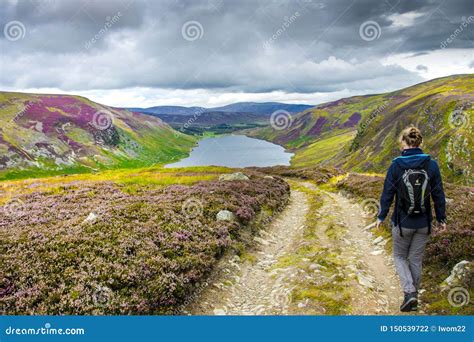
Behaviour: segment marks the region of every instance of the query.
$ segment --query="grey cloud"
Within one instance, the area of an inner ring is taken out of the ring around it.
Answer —
[[[365,89],[396,88],[421,80],[420,76],[398,66],[380,64],[380,59],[402,52],[418,55],[434,50],[459,26],[462,17],[474,12],[472,1],[458,0],[448,2],[424,0],[354,1],[306,1],[226,1],[222,0],[186,1],[175,0],[165,1],[86,1],[33,0],[29,1],[3,1],[1,5],[1,26],[12,20],[20,20],[27,29],[25,38],[17,41],[9,41],[2,35],[0,41],[2,71],[1,85],[11,87],[59,87],[66,90],[111,89],[139,86],[186,89],[206,88],[248,92],[268,92],[276,90],[304,92],[324,92]],[[203,27],[202,38],[190,42],[182,37],[182,26],[189,21],[198,21]],[[372,41],[363,40],[359,34],[360,25],[369,20],[377,22],[381,31],[380,37]],[[394,28],[388,17],[413,12],[424,14],[415,20],[413,26]],[[472,31],[465,30],[450,47],[472,48]],[[123,13],[119,19],[103,33],[108,18],[119,12]]]
[[[426,71],[424,72],[428,71],[428,67],[424,65],[417,65],[416,70],[422,71]]]

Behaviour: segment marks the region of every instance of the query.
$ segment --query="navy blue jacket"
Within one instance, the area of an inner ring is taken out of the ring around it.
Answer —
[[[403,150],[402,155],[394,159],[388,170],[385,180],[383,191],[380,201],[380,210],[377,218],[382,221],[386,218],[395,195],[399,198],[399,193],[400,189],[399,185],[404,169],[415,168],[422,168],[426,160],[430,160],[428,166],[427,172],[430,180],[431,193],[431,197],[434,203],[434,207],[437,221],[444,224],[446,220],[445,205],[445,196],[439,168],[437,162],[433,160],[419,148],[411,148]],[[394,225],[406,228],[415,228],[431,227],[432,218],[431,205],[428,205],[426,214],[413,217],[408,215],[397,207],[395,203],[393,214],[391,220]]]

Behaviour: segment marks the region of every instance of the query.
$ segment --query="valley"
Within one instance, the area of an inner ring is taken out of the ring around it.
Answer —
[[[357,314],[397,314],[401,294],[391,261],[391,236],[387,222],[378,229],[373,226],[387,166],[398,153],[397,138],[401,129],[412,122],[425,133],[424,149],[438,161],[445,181],[448,211],[448,229],[435,228],[427,248],[420,309],[422,314],[473,314],[472,305],[453,307],[441,285],[458,261],[472,261],[474,241],[472,162],[472,121],[474,94],[474,75],[457,75],[421,83],[392,93],[351,97],[315,106],[268,103],[238,103],[216,108],[167,106],[122,109],[99,104],[82,97],[70,95],[48,95],[0,92],[0,311],[4,314],[115,314],[151,315],[210,314],[315,314],[324,315]],[[277,127],[272,121],[274,111],[286,114],[287,127]]]
[[[290,165],[297,167],[325,165],[361,172],[383,172],[398,153],[398,132],[408,124],[416,124],[425,134],[424,148],[436,157],[446,179],[459,184],[472,185],[472,124],[474,93],[474,75],[456,75],[429,81],[387,94],[357,96],[315,106],[274,103],[236,103],[228,106],[212,108],[168,106],[122,109],[101,105],[80,97],[61,95],[40,95],[13,93],[1,93],[2,106],[0,110],[1,131],[0,144],[0,179],[8,179],[68,173],[87,172],[109,169],[163,165],[177,161],[187,156],[198,140],[210,135],[234,133],[265,140],[282,146],[294,154]],[[272,113],[284,116],[286,126],[278,128],[272,120]]]
[[[211,132],[217,134],[221,134],[230,133],[246,129],[251,129],[268,126],[272,114],[276,111],[283,111],[291,115],[313,107],[309,105],[290,104],[271,102],[266,103],[246,102],[242,102],[220,107],[209,108],[199,107],[161,106],[146,108],[130,108],[130,110],[151,115],[158,117],[180,132],[196,135],[201,135]]]

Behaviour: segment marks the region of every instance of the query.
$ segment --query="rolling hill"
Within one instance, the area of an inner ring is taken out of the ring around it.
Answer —
[[[293,166],[309,166],[319,164],[333,165],[360,172],[384,172],[392,159],[399,154],[398,137],[402,129],[409,124],[414,124],[421,129],[425,136],[424,149],[437,159],[444,174],[449,181],[472,184],[472,149],[473,145],[472,124],[474,93],[474,75],[455,75],[429,81],[396,91],[382,94],[350,97],[319,105],[295,115],[290,123],[285,129],[279,130],[269,127],[248,131],[247,135],[268,140],[285,146],[296,154],[292,161]]]
[[[193,106],[194,107],[172,106],[158,106],[146,108],[124,108],[134,111],[151,114],[183,115],[194,115],[198,113],[211,112],[242,113],[249,113],[266,116],[270,115],[277,110],[284,110],[290,113],[296,113],[314,107],[310,105],[298,104],[288,104],[276,102],[266,102],[262,103],[252,102],[240,102],[234,103],[225,106],[209,108]]]
[[[157,163],[163,163],[186,156],[195,143],[195,139],[174,130],[160,119],[156,117],[101,105],[79,96],[26,94],[22,93],[0,92],[0,179],[37,175],[47,175],[61,173],[72,173],[120,167],[145,166]]]

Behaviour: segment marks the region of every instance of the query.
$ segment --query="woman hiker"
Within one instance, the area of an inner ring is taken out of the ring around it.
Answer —
[[[395,195],[395,202],[393,214],[391,220],[394,263],[404,292],[404,300],[400,308],[401,312],[416,311],[418,304],[417,294],[419,288],[422,269],[422,260],[426,244],[428,240],[432,224],[432,215],[430,197],[433,199],[436,218],[439,224],[444,228],[446,227],[445,198],[440,172],[437,162],[424,153],[420,147],[423,140],[420,130],[416,127],[410,126],[403,130],[400,139],[402,151],[401,155],[393,160],[389,168],[385,179],[383,191],[380,201],[380,209],[377,219],[377,229],[386,217]]]

